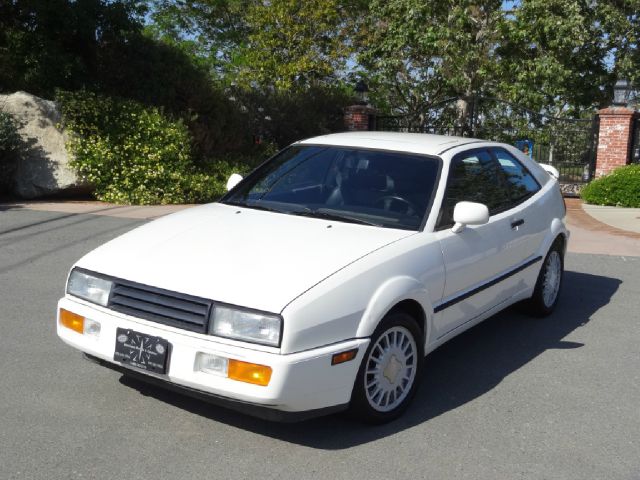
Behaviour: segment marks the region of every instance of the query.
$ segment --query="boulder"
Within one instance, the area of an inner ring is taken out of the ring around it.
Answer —
[[[89,186],[81,180],[69,164],[70,158],[65,146],[69,134],[60,128],[61,114],[55,102],[42,99],[24,92],[17,92],[9,95],[0,95],[0,109],[13,115],[19,124],[19,131],[24,143],[24,149],[20,156],[14,181],[14,193],[23,198],[30,199],[46,196],[86,193],[90,190]]]

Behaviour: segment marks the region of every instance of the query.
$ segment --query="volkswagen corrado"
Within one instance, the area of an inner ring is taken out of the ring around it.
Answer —
[[[190,208],[148,223],[105,244],[80,259],[70,270],[65,295],[58,303],[57,332],[60,338],[98,363],[243,412],[275,420],[296,420],[347,409],[367,421],[380,423],[396,418],[407,408],[421,379],[424,357],[445,342],[517,301],[532,315],[549,315],[558,301],[568,236],[563,199],[552,169],[539,165],[510,145],[474,139],[420,134],[364,132],[326,135],[294,143],[244,177],[231,176],[228,193],[216,203]]]

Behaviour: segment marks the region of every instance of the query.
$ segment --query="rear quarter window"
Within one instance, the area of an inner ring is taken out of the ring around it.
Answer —
[[[499,148],[492,149],[504,177],[510,201],[515,205],[539,191],[541,187],[539,183],[523,164],[507,151]]]

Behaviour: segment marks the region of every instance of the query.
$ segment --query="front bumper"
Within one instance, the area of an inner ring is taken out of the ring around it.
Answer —
[[[57,324],[57,335],[68,344],[80,350],[99,363],[128,372],[146,380],[172,387],[190,395],[204,398],[214,403],[272,420],[291,420],[302,419],[342,409],[349,403],[356,375],[370,339],[354,339],[301,352],[283,355],[274,351],[265,351],[216,338],[190,332],[132,317],[65,296],[58,302],[58,315],[61,308],[98,322],[101,327],[99,337],[81,334],[60,325],[59,318]],[[166,339],[172,346],[171,356],[166,374],[160,375],[123,365],[113,359],[116,339],[116,330],[119,327]],[[271,380],[267,386],[254,385],[196,370],[196,356],[198,352],[206,353],[268,366],[272,368]],[[358,347],[358,353],[355,359],[335,366],[330,365],[333,354]]]

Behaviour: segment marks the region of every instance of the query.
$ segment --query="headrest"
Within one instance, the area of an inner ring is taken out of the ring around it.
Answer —
[[[387,176],[381,173],[369,171],[370,170],[359,170],[348,179],[345,183],[348,187],[355,189],[362,190],[366,189],[382,191],[386,190],[388,186]]]

